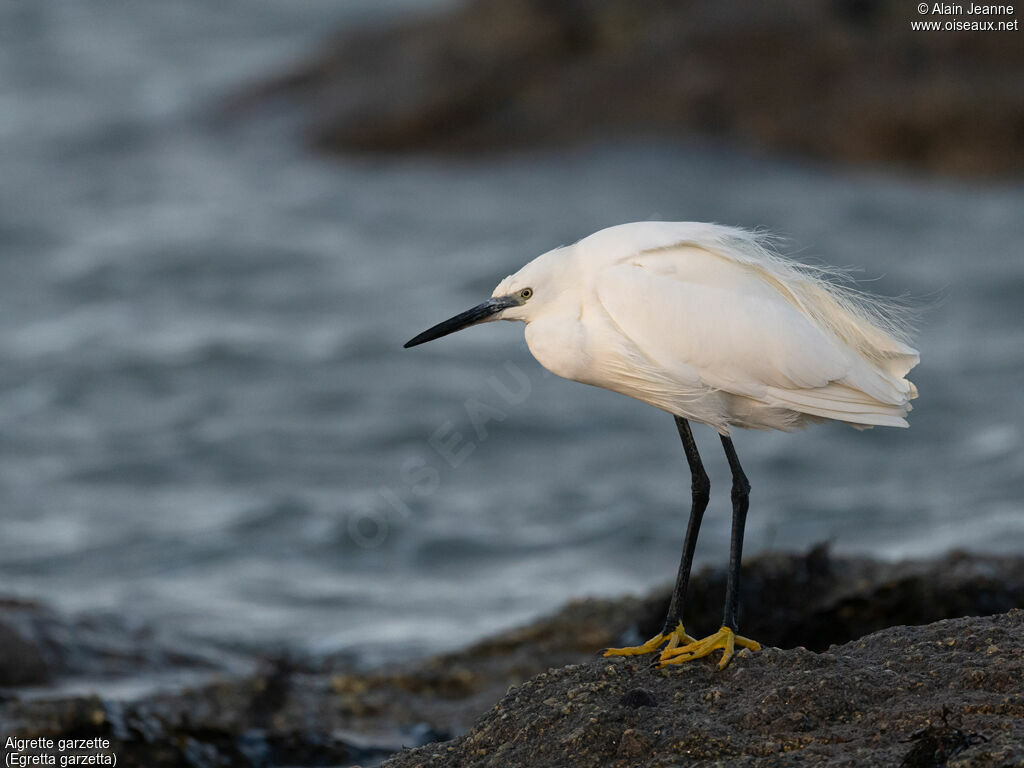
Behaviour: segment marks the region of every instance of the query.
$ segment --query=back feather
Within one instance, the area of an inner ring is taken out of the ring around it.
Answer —
[[[917,351],[909,345],[913,316],[912,309],[898,301],[865,293],[852,286],[849,275],[841,269],[801,263],[779,254],[772,237],[763,233],[721,225],[695,224],[679,225],[672,242],[644,249],[654,251],[684,246],[698,247],[741,264],[755,272],[798,310],[859,354],[862,358],[895,377],[902,378],[920,361]],[[917,395],[911,383],[911,398]]]

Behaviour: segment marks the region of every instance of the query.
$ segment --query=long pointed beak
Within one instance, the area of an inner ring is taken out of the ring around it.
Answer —
[[[404,348],[408,348],[437,339],[468,327],[489,320],[500,311],[520,303],[511,297],[495,297],[436,325],[416,336],[404,344]]]

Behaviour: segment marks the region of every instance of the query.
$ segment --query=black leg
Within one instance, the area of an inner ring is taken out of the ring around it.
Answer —
[[[721,438],[732,474],[733,481],[731,494],[733,511],[729,570],[727,580],[723,625],[736,632],[738,628],[737,619],[739,604],[739,583],[745,522],[748,509],[750,485],[742,469],[730,437],[723,435]]]
[[[682,618],[682,610],[687,588],[696,543],[703,516],[707,506],[710,494],[710,483],[704,468],[688,422],[683,418],[675,416],[675,420],[691,473],[691,510],[685,538],[682,556],[664,627],[663,634],[667,634],[674,630]]]

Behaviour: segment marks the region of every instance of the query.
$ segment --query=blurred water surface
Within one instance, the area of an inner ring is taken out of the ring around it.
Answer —
[[[800,548],[827,538],[839,549],[896,557],[928,555],[954,547],[1013,552],[1023,545],[1024,266],[1020,243],[1024,187],[836,170],[710,148],[637,143],[492,158],[323,160],[305,153],[286,114],[225,126],[210,118],[217,96],[306,52],[329,28],[413,9],[424,3],[177,2],[172,4],[37,0],[0,9],[0,592],[44,598],[72,610],[116,610],[168,630],[232,645],[290,645],[318,653],[352,649],[367,660],[450,647],[552,609],[571,597],[640,590],[674,576],[689,496],[683,455],[669,417],[632,400],[550,377],[530,358],[519,326],[496,324],[406,352],[400,345],[416,332],[485,298],[498,280],[538,253],[612,223],[651,218],[708,220],[768,228],[792,235],[795,248],[834,264],[861,267],[879,293],[940,297],[924,318],[913,429],[864,432],[830,424],[799,435],[741,433],[736,441],[754,488],[747,549]],[[714,487],[697,562],[725,562],[728,536],[728,475],[714,434],[698,431]]]

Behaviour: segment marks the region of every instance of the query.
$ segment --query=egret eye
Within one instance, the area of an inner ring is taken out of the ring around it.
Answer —
[[[533,294],[532,288],[523,288],[519,293],[520,298],[524,300],[528,300]]]

